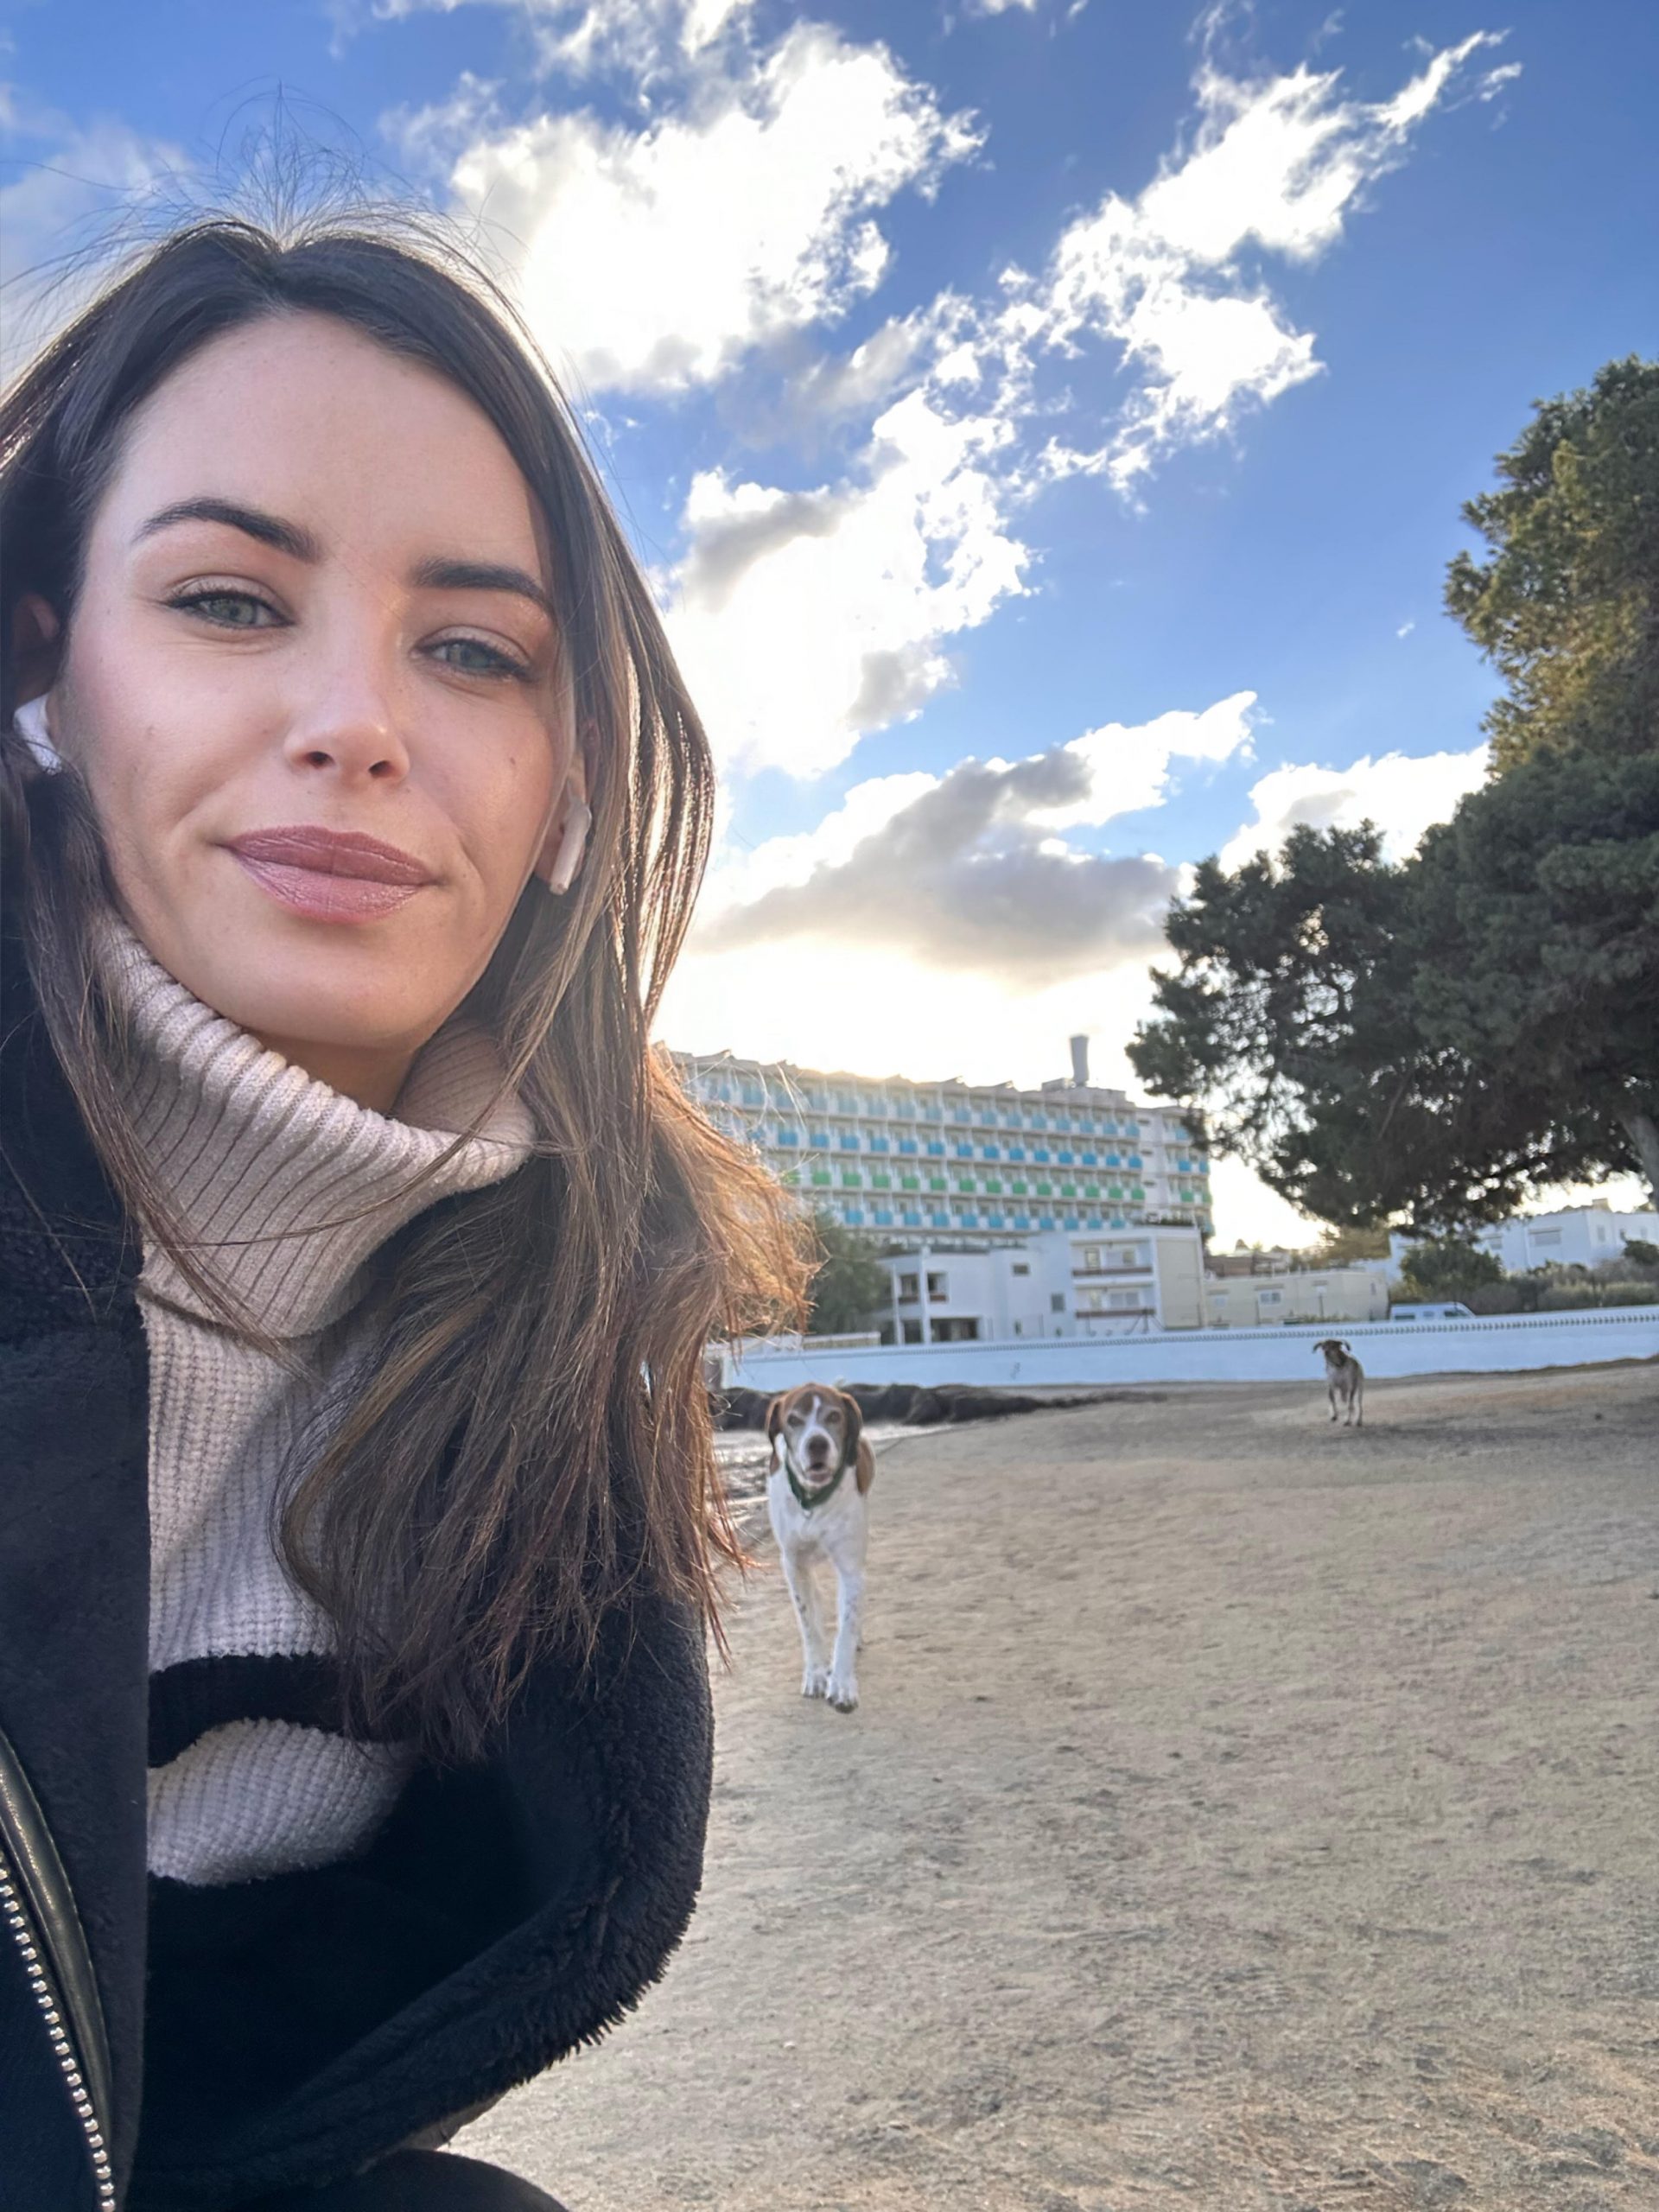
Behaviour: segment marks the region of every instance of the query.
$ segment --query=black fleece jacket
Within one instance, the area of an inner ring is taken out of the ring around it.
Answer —
[[[587,1671],[550,1660],[531,1674],[486,1761],[458,1771],[419,1773],[368,1851],[349,1862],[181,1898],[146,1877],[148,1389],[145,1343],[134,1295],[140,1243],[110,1189],[44,1033],[16,936],[0,936],[0,1733],[43,1813],[83,1929],[109,2044],[108,2112],[98,2114],[116,2202],[130,2212],[219,2212],[265,2193],[349,2173],[416,2133],[523,2082],[618,2020],[662,1971],[688,1920],[699,1883],[710,1775],[711,1726],[702,1632],[687,1611],[640,1591],[613,1612]],[[50,2043],[17,1929],[0,1913],[0,2212],[88,2212],[101,2202],[86,2135]]]

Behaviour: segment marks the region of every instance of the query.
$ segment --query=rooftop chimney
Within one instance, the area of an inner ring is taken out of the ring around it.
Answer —
[[[1073,1084],[1079,1087],[1087,1087],[1089,1083],[1088,1054],[1088,1038],[1086,1034],[1076,1034],[1070,1039]]]

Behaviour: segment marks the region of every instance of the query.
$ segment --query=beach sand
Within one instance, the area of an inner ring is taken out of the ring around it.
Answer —
[[[1659,1370],[1641,1366],[1372,1384],[1363,1432],[1328,1427],[1322,1385],[1213,1386],[899,1439],[878,1464],[861,1709],[847,1718],[798,1697],[798,1641],[769,1541],[729,1618],[735,1667],[720,1680],[716,1793],[703,1904],[664,1983],[616,2034],[495,2108],[456,2145],[511,2164],[584,2212],[1124,2212],[1201,2206],[1220,2212],[1591,2211],[1659,2204]]]

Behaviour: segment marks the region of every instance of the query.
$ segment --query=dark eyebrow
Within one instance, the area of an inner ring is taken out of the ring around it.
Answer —
[[[557,620],[552,601],[543,585],[526,571],[510,565],[435,557],[419,565],[410,579],[417,588],[454,590],[502,591],[528,599],[551,620]]]
[[[213,522],[233,528],[302,562],[315,564],[321,559],[322,546],[313,532],[263,511],[210,495],[176,502],[151,515],[135,534],[135,543],[178,523],[193,520]],[[553,620],[556,618],[551,598],[541,582],[529,573],[512,565],[435,557],[420,563],[410,581],[420,588],[505,592],[527,599]]]
[[[261,511],[227,499],[206,495],[175,503],[152,514],[134,535],[134,544],[180,522],[195,520],[216,523],[233,528],[298,560],[315,564],[321,556],[321,547],[314,534],[302,527]]]

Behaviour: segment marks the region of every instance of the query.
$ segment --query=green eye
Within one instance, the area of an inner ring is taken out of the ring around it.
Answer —
[[[531,672],[516,658],[476,639],[459,638],[442,641],[433,650],[441,656],[454,654],[472,657],[445,659],[445,664],[468,675],[524,678]]]
[[[250,594],[227,591],[211,591],[186,595],[169,602],[175,607],[193,613],[219,627],[246,629],[270,626],[278,619],[267,603]],[[269,623],[260,618],[270,617]]]

